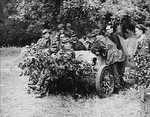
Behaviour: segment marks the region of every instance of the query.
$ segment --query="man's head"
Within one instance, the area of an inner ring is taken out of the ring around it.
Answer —
[[[60,40],[63,40],[65,37],[65,35],[63,34],[60,35]]]
[[[106,33],[109,34],[113,33],[113,29],[111,25],[107,25],[106,29]]]
[[[83,36],[83,40],[86,41],[87,39],[87,37],[85,36]]]
[[[72,49],[72,44],[71,46],[70,39],[68,37],[64,37],[66,38],[63,38],[62,43],[62,48],[66,50],[68,50]]]
[[[145,33],[147,29],[145,28],[147,27],[145,27],[141,24],[137,25],[136,26],[135,31],[137,36],[140,36]]]
[[[64,25],[63,24],[59,24],[57,27],[58,30],[63,30],[64,29]]]
[[[49,35],[50,31],[49,29],[44,29],[42,32],[42,36],[47,39],[48,37],[49,39],[50,33]]]
[[[135,23],[132,21],[130,16],[128,15],[124,15],[121,21],[121,31],[124,38],[126,39],[134,35],[135,35]]]
[[[62,30],[59,30],[60,34],[64,34],[65,30],[64,29],[60,29]]]
[[[64,33],[64,25],[63,24],[59,24],[57,27],[58,31],[62,34]]]
[[[126,39],[133,36],[134,34],[135,36],[135,24],[134,24],[130,22],[131,23],[126,24],[122,24],[121,28],[122,32],[124,38]]]
[[[72,35],[71,39],[72,43],[76,43],[78,40],[77,36],[75,34],[73,35]]]
[[[96,35],[96,40],[100,40],[104,42],[106,38],[102,35],[98,35],[97,37]]]
[[[69,23],[67,23],[66,26],[66,28],[71,28],[71,24]]]
[[[52,43],[52,47],[50,48],[51,52],[57,52],[58,48],[58,42],[57,41],[54,43]]]
[[[90,40],[95,41],[96,40],[96,36],[100,34],[100,30],[98,29],[94,29],[91,33],[87,34],[87,36]]]

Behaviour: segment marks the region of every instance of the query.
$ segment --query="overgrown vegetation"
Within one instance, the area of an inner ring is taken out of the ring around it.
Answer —
[[[129,81],[129,83],[131,79],[131,82],[137,86],[136,89],[138,86],[142,86],[146,88],[150,87],[150,54],[145,55],[141,55],[137,54],[134,59],[135,64],[136,62],[137,68],[136,70],[130,70],[130,71],[125,73],[125,79],[126,77]]]
[[[65,93],[69,92],[72,94],[90,94],[92,91],[94,94],[95,86],[95,77],[96,69],[90,64],[86,62],[78,60],[69,56],[66,52],[60,52],[55,55],[55,57],[52,56],[49,49],[43,50],[45,49],[36,49],[37,46],[33,45],[28,48],[26,53],[25,58],[22,63],[21,62],[19,66],[23,71],[21,75],[28,76],[29,80],[32,84],[38,84],[40,89],[34,89],[33,91],[36,92],[40,90],[40,92],[44,92],[46,89],[49,93],[53,93],[57,94],[60,93]],[[31,90],[30,86],[29,84],[29,89]]]
[[[49,48],[43,49],[39,49],[37,45],[36,44],[26,48],[27,50],[24,57],[23,62],[19,64],[19,67],[23,70],[21,74],[21,75],[26,76],[27,76],[29,83],[28,87],[31,93],[32,92],[37,93],[41,93],[46,92],[54,94],[60,94],[58,93],[64,94],[69,93],[74,95],[75,96],[80,94],[85,95],[87,95],[92,94],[96,92],[95,87],[95,80],[97,71],[93,65],[83,61],[78,60],[75,58],[70,57],[67,53],[62,51],[61,53],[60,51],[54,56],[52,55]],[[130,86],[136,85],[137,89],[139,86],[143,86],[146,88],[150,86],[150,54],[147,54],[143,55],[137,54],[134,59],[134,61],[137,65],[137,69],[131,70],[127,72],[125,72],[124,77],[125,79],[129,81]],[[35,88],[31,87],[30,87],[30,83],[36,86],[40,86]]]
[[[68,91],[68,89],[75,94],[76,93],[80,93],[91,92],[94,88],[95,75],[96,71],[91,64],[68,57],[65,52],[60,55],[59,54],[54,57],[51,56],[51,48],[48,47],[44,48],[39,48],[40,44],[36,43],[41,36],[41,31],[46,28],[51,29],[52,32],[58,32],[58,25],[70,23],[72,29],[75,33],[77,35],[78,39],[88,35],[92,35],[93,30],[97,29],[99,34],[104,34],[106,26],[110,21],[112,25],[119,23],[123,15],[127,14],[131,17],[133,22],[137,24],[142,24],[146,26],[150,26],[150,2],[147,0],[17,0],[13,2],[7,2],[6,7],[10,14],[8,12],[7,20],[0,24],[0,32],[1,36],[0,41],[0,46],[22,46],[29,45],[23,63],[19,64],[24,73],[22,75],[28,76],[30,81],[34,84],[38,83],[41,79],[45,79],[40,84],[40,89],[36,89],[33,91],[40,91],[42,92],[46,90],[57,93]],[[133,73],[125,74],[126,77],[130,79],[134,78],[136,80],[135,84],[149,86],[150,72],[149,74],[150,68],[150,55],[136,55],[135,62],[137,63],[138,69]],[[11,10],[16,12],[10,12]],[[55,41],[53,37],[52,40]]]

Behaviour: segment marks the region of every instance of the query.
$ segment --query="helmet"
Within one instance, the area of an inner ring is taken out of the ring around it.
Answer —
[[[66,27],[71,27],[71,25],[72,24],[68,23],[67,22]]]
[[[62,40],[62,43],[66,43],[70,42],[70,39],[68,37],[64,37]]]
[[[136,27],[137,28],[143,31],[143,32],[147,31],[147,29],[144,25],[140,24],[136,25]]]
[[[99,35],[100,31],[99,29],[94,29],[92,32],[87,35],[89,38],[96,37],[94,36]]]
[[[59,29],[61,29],[65,26],[63,24],[59,24],[57,27]]]
[[[49,29],[44,29],[42,32],[42,34],[49,33],[50,32]]]

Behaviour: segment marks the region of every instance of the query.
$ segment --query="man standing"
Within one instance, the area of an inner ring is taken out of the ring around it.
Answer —
[[[145,35],[147,28],[146,30],[146,26],[145,28],[142,24],[138,24],[140,25],[136,25],[135,32],[136,30],[137,42],[138,45],[137,46],[138,51],[136,51],[140,54],[145,54],[150,53],[150,40],[146,37],[146,33]]]
[[[106,63],[109,64],[113,64],[114,73],[116,80],[115,78],[116,86],[116,90],[114,90],[118,92],[118,89],[122,88],[122,86],[123,88],[125,84],[124,84],[125,82],[123,81],[123,77],[122,79],[125,69],[125,61],[126,57],[124,51],[123,46],[120,41],[118,34],[115,32],[114,31],[113,27],[110,25],[109,24],[106,28],[106,38],[108,38],[108,42],[105,43],[109,44],[107,46],[108,51],[107,54],[107,58]]]
[[[70,37],[76,33],[71,29],[71,24],[69,23],[66,24],[66,28],[65,32],[66,36],[69,36],[67,37],[72,38]]]

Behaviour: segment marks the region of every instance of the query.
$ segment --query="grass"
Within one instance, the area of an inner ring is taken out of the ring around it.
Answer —
[[[25,90],[26,79],[22,77],[22,78],[19,77],[19,73],[18,69],[14,66],[18,61],[17,62],[16,60],[14,64],[14,59],[18,59],[19,53],[21,52],[21,48],[12,47],[8,48],[1,48],[0,51],[0,55],[6,59],[2,59],[2,68],[0,71],[1,76],[0,79],[1,80],[0,85],[0,92],[1,98],[0,96],[1,109],[0,116],[3,117],[141,117],[139,113],[137,112],[140,112],[140,104],[138,101],[138,91],[137,91],[133,89],[129,89],[128,91],[120,92],[120,94],[115,94],[110,97],[103,99],[101,99],[96,96],[92,98],[83,98],[76,100],[74,100],[71,96],[53,95],[40,99],[35,98],[31,95],[28,95]]]
[[[21,50],[21,48],[15,47],[4,47],[0,48],[0,55],[1,57],[12,56],[16,56],[20,54]]]

